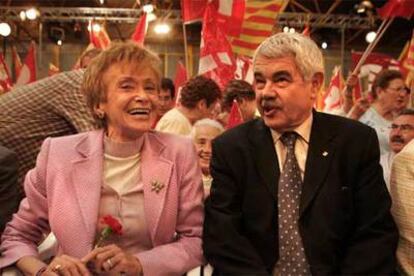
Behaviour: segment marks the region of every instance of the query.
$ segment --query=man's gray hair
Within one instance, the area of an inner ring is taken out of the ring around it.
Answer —
[[[220,131],[220,133],[224,132],[225,130],[223,126],[217,121],[212,119],[206,118],[204,119],[199,120],[193,125],[192,130],[190,135],[194,140],[196,133],[196,129],[197,127],[208,126],[214,128],[215,128]]]
[[[314,74],[319,72],[324,74],[324,62],[322,53],[316,43],[308,37],[297,33],[283,33],[283,32],[274,35],[268,38],[260,44],[260,45],[256,50],[253,57],[253,63],[255,67],[257,57],[271,58],[281,58],[289,56],[293,57],[295,59],[295,63],[305,80],[311,80]]]

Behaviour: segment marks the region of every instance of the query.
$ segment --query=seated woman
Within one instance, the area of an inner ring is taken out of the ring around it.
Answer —
[[[218,122],[214,120],[210,119],[203,119],[198,121],[193,125],[191,135],[193,139],[197,152],[199,159],[199,163],[202,169],[204,192],[205,198],[209,195],[211,186],[212,178],[210,174],[210,162],[212,154],[211,146],[212,140],[224,132],[223,126]]]
[[[25,188],[27,198],[23,200],[18,212],[6,228],[2,237],[0,267],[14,264],[27,275],[90,275],[91,268],[97,273],[106,273],[110,275],[180,275],[202,264],[201,238],[203,218],[203,192],[201,184],[201,172],[192,140],[149,130],[155,117],[154,103],[158,96],[160,82],[159,59],[155,54],[132,43],[119,43],[114,45],[93,60],[86,71],[82,88],[89,107],[102,129],[76,135],[56,138],[49,138],[44,142],[35,167],[26,175]],[[39,260],[36,246],[43,236],[51,231],[55,234],[59,247],[58,254],[48,265]],[[106,229],[101,219],[109,215],[122,224],[122,235],[113,234],[96,244],[102,229]]]

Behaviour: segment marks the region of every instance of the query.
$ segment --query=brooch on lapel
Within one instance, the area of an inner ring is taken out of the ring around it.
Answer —
[[[164,184],[161,182],[157,180],[152,180],[151,183],[151,191],[155,191],[157,194],[164,188]]]

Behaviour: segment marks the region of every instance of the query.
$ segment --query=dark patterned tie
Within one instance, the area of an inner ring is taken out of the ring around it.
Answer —
[[[304,250],[298,227],[299,207],[302,183],[300,169],[295,155],[294,148],[297,137],[297,133],[293,132],[286,132],[280,138],[287,150],[285,162],[279,179],[278,190],[278,210],[279,244],[279,260],[275,266],[274,275],[310,275],[309,268],[305,257]]]

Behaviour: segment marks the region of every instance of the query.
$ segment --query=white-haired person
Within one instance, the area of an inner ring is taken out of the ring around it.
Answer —
[[[199,159],[199,163],[202,171],[203,184],[204,188],[204,197],[206,198],[209,194],[212,180],[210,172],[210,162],[212,154],[211,147],[212,140],[224,132],[224,127],[218,122],[212,119],[207,118],[198,121],[192,126],[191,136],[194,142]]]
[[[382,174],[379,158],[379,148],[377,135],[373,129],[356,121],[315,111],[313,107],[324,80],[324,62],[321,50],[310,38],[297,33],[278,33],[266,39],[257,49],[253,59],[254,81],[257,105],[263,117],[245,123],[227,131],[213,141],[212,148],[211,173],[213,180],[210,195],[206,200],[203,234],[203,247],[205,257],[215,270],[213,275],[389,275],[396,273],[396,259],[395,255],[398,239],[398,232],[390,212],[391,202]]]

